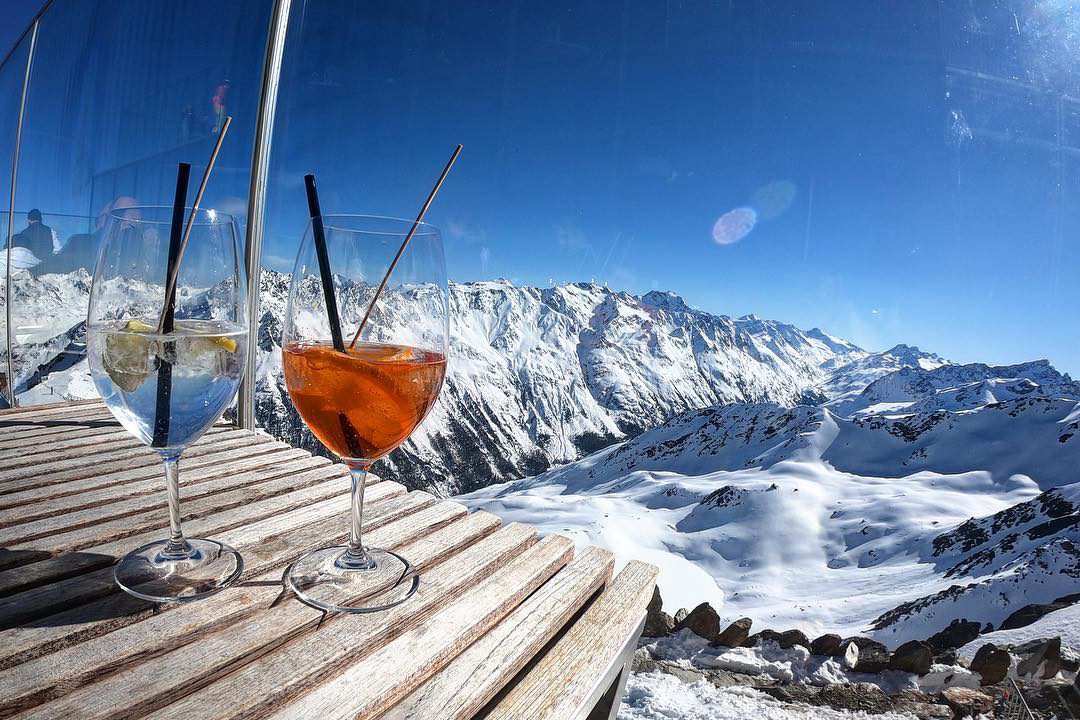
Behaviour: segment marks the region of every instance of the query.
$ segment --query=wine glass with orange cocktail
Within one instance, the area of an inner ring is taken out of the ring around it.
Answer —
[[[366,474],[371,465],[404,442],[429,413],[437,398],[445,375],[448,340],[448,296],[443,246],[438,229],[420,222],[369,216],[320,215],[314,213],[294,265],[283,332],[283,368],[288,392],[296,409],[314,435],[349,467],[352,479],[352,504],[349,541],[344,545],[321,548],[302,557],[287,569],[285,581],[302,601],[321,609],[350,612],[371,612],[400,604],[416,591],[420,578],[407,559],[392,551],[362,545],[362,514]]]

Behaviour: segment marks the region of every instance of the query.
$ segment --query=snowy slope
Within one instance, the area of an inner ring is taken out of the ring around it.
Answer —
[[[1032,624],[1021,628],[994,631],[981,636],[976,640],[960,648],[960,656],[971,659],[983,644],[990,642],[1000,645],[1021,645],[1032,640],[1056,637],[1061,637],[1063,645],[1073,648],[1080,648],[1080,602],[1069,607],[1050,613]],[[1080,585],[1080,580],[1076,580],[1073,587]]]
[[[500,281],[454,284],[451,293],[452,348],[447,383],[440,401],[416,436],[379,469],[383,475],[444,494],[475,489],[468,503],[613,548],[623,557],[658,563],[669,610],[708,600],[731,616],[746,614],[769,624],[852,632],[869,628],[892,641],[925,636],[961,613],[994,624],[1021,603],[1045,600],[1076,575],[1075,468],[1080,466],[1080,386],[1042,360],[1010,366],[956,365],[907,345],[872,354],[823,332],[747,316],[734,319],[693,310],[674,294],[654,292],[638,297],[589,284],[527,289]],[[14,286],[22,398],[39,401],[92,396],[93,386],[77,354],[85,338],[84,314],[90,285],[85,273],[37,276],[18,272]],[[257,403],[264,428],[297,446],[317,448],[284,393],[279,346],[289,276],[267,270],[262,274]],[[367,307],[359,286],[340,308],[348,325]],[[157,289],[131,286],[113,289],[144,305]],[[999,527],[978,541],[948,542],[958,532],[980,539],[982,526]],[[388,305],[404,321],[420,327],[425,318]],[[491,482],[525,475],[536,477],[480,490]],[[606,446],[597,453],[545,473],[545,469]],[[1057,517],[1054,507],[1074,508]]]
[[[1013,612],[1029,604],[1050,602],[1080,590],[1080,481],[1047,491],[1029,501],[1018,504],[990,516],[969,520],[953,530],[933,538],[931,558],[949,584],[947,588],[903,604],[876,619],[873,626],[882,638],[911,639],[954,618],[965,618],[997,626]]]
[[[661,565],[660,585],[669,611],[708,600],[728,619],[745,615],[772,628],[800,627],[810,634],[828,630],[848,634],[872,629],[891,645],[932,634],[960,616],[996,623],[1022,605],[1066,595],[1061,588],[1076,581],[1076,548],[1075,468],[1080,467],[1080,393],[1068,398],[1027,397],[958,410],[936,408],[907,416],[871,415],[843,418],[822,407],[784,407],[767,403],[731,405],[687,412],[627,442],[539,476],[478,491],[462,498],[469,505],[607,546],[623,558],[637,557]],[[999,529],[978,543],[949,542],[980,521]],[[978,588],[949,595],[949,586],[970,584]],[[1037,362],[1028,381],[1046,380]],[[1025,517],[1023,524],[1005,524],[1006,517]],[[1074,386],[1063,382],[1058,390],[1074,394]]]

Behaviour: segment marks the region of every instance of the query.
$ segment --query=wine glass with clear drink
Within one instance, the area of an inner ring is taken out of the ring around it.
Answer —
[[[424,419],[436,401],[444,379],[448,344],[448,296],[443,248],[439,230],[421,222],[374,305],[375,293],[410,229],[412,221],[369,216],[324,215],[312,220],[298,253],[293,272],[283,332],[283,367],[288,392],[296,409],[312,433],[350,468],[352,493],[349,538],[345,544],[318,549],[298,559],[286,570],[285,581],[302,601],[321,609],[348,612],[372,612],[400,604],[417,590],[419,577],[407,559],[390,550],[364,546],[362,539],[362,516],[366,474],[371,465],[404,442]],[[313,225],[321,221],[333,287],[329,303],[336,306],[341,326],[340,341],[336,340],[321,273]],[[370,307],[370,315],[358,336],[357,331]]]
[[[93,279],[87,327],[88,357],[92,376],[100,396],[119,422],[135,437],[159,453],[164,463],[170,537],[141,546],[124,556],[114,570],[117,583],[130,594],[158,602],[194,600],[233,584],[244,568],[238,551],[213,539],[184,537],[180,523],[179,463],[182,452],[212,426],[235,396],[246,358],[247,315],[245,274],[236,225],[231,216],[200,209],[195,215],[186,249],[179,265],[171,322],[162,318],[170,250],[171,207],[133,207],[115,211],[109,216]],[[185,223],[192,213],[184,210]]]

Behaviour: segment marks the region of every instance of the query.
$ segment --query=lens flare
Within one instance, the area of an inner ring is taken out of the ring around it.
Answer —
[[[757,212],[759,220],[766,221],[777,217],[789,209],[795,198],[797,189],[795,184],[787,180],[781,180],[769,183],[756,190],[751,197],[750,204]]]
[[[757,213],[753,208],[741,207],[727,212],[718,219],[712,229],[713,240],[720,245],[728,245],[736,243],[752,231],[757,221]]]

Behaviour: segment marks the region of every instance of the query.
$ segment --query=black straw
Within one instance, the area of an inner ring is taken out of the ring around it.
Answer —
[[[304,178],[310,217],[312,224],[312,229],[322,282],[327,313],[330,326],[333,345],[338,352],[345,352],[340,322],[333,285],[333,280],[326,242],[319,201],[313,174],[306,174]]]
[[[152,447],[167,447],[170,426],[170,419],[172,364],[168,357],[169,351],[175,347],[173,343],[162,342],[158,365],[155,419]],[[179,163],[170,232],[170,240],[167,267],[166,282],[177,273],[182,239],[186,201],[191,165],[187,163]],[[174,329],[175,295],[167,298],[163,308],[162,333],[171,333]]]

